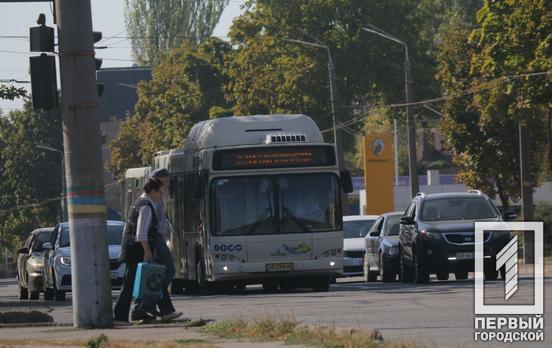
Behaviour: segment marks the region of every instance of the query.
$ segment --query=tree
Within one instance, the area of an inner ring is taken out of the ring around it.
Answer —
[[[45,152],[35,146],[40,145],[45,145],[61,149],[61,120],[58,112],[34,112],[30,103],[27,99],[24,110],[11,112],[5,117],[0,118],[0,228],[2,241],[7,245],[13,247],[33,229],[39,227],[52,226],[57,222],[56,218],[60,212],[61,173],[59,153]]]
[[[550,37],[550,24],[546,19],[550,12],[541,1],[504,1],[500,2],[486,1],[484,7],[478,12],[476,29],[460,23],[457,28],[450,28],[438,53],[439,69],[438,76],[445,94],[454,95],[469,88],[477,92],[473,95],[463,94],[449,100],[445,103],[442,127],[448,145],[460,170],[459,176],[468,186],[482,189],[491,195],[498,194],[504,208],[508,209],[509,199],[518,199],[520,189],[519,166],[518,123],[522,119],[527,122],[531,131],[532,167],[533,177],[537,177],[543,168],[543,147],[546,142],[546,125],[543,111],[550,108],[549,76],[520,79],[497,79],[501,76],[531,72],[535,68],[549,70],[551,65],[543,57],[542,47]]]
[[[167,52],[174,48],[180,47],[184,43],[194,47],[210,36],[229,0],[165,0],[161,1],[151,0],[126,0],[125,15],[127,31],[131,38],[133,55],[139,64],[146,66],[155,64],[162,53]]]
[[[232,47],[222,40],[210,38],[195,48],[185,45],[172,51],[170,55],[163,57],[153,71],[153,77],[150,82],[138,84],[138,100],[132,116],[120,124],[120,132],[110,146],[112,153],[112,159],[109,169],[120,179],[128,167],[147,165],[157,151],[181,146],[193,124],[211,117],[227,115],[231,106],[225,99],[224,87],[229,79],[225,72],[226,58]]]
[[[26,90],[23,88],[17,88],[13,86],[0,85],[0,99],[11,100],[13,100],[20,97],[24,97],[26,94]]]

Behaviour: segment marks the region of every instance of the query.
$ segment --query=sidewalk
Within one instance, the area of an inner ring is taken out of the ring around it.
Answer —
[[[56,347],[60,346],[69,347],[83,347],[90,340],[98,337],[103,334],[108,337],[109,342],[117,341],[117,347],[125,347],[127,342],[129,348],[141,343],[149,346],[152,342],[165,343],[167,347],[175,346],[184,347],[211,347],[234,348],[258,348],[302,347],[286,345],[280,342],[255,342],[242,340],[217,338],[200,332],[200,328],[187,328],[181,323],[172,323],[170,324],[154,324],[121,326],[111,329],[102,329],[86,330],[76,329],[70,326],[15,327],[6,327],[0,328],[0,347]]]

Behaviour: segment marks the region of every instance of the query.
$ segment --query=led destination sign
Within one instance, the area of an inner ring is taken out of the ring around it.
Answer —
[[[336,162],[334,149],[330,146],[287,146],[283,147],[255,148],[224,150],[219,150],[214,153],[213,160],[213,170],[267,169],[270,168],[288,168],[305,167],[328,166],[334,166]]]

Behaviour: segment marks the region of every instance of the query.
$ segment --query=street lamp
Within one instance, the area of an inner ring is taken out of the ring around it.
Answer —
[[[411,197],[414,197],[419,191],[419,182],[417,172],[416,140],[415,135],[415,126],[413,118],[413,112],[411,104],[412,100],[412,88],[411,69],[408,50],[406,43],[378,28],[372,25],[368,24],[369,28],[363,27],[361,28],[362,30],[379,36],[400,44],[405,48],[405,92],[406,102],[407,124],[407,133],[409,161],[409,173]],[[397,150],[395,146],[395,170],[398,171],[397,166]],[[394,127],[395,137],[397,131],[395,120]]]
[[[324,49],[327,54],[328,71],[329,75],[332,118],[332,122],[334,137],[334,141],[337,153],[337,163],[340,173],[346,170],[345,165],[343,149],[342,132],[341,128],[338,129],[338,125],[341,124],[340,114],[337,110],[337,100],[338,102],[337,92],[335,68],[329,46],[313,36],[301,30],[301,32],[315,41],[316,42],[310,42],[299,40],[286,38],[283,40],[290,42],[315,47]],[[343,192],[342,199],[343,213],[348,214],[350,209],[348,203],[347,194]]]
[[[67,221],[67,213],[66,190],[66,179],[65,172],[64,155],[63,151],[48,146],[40,145],[36,145],[36,147],[45,150],[53,152],[59,153],[61,158],[61,162],[62,184],[62,193],[61,206],[62,222]]]

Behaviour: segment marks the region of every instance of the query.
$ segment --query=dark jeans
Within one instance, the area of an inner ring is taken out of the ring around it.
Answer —
[[[132,251],[129,258],[126,262],[126,269],[120,294],[114,308],[114,320],[119,321],[128,321],[128,315],[132,302],[132,295],[138,262],[142,262],[142,258],[134,258]],[[175,273],[174,262],[171,253],[162,237],[157,237],[155,247],[155,262],[166,266],[165,280],[165,285],[163,291],[163,298],[157,304],[161,313],[162,314],[173,313],[175,309],[170,298],[168,287],[173,278]],[[132,312],[136,312],[140,310],[140,304],[141,303],[137,302]]]

